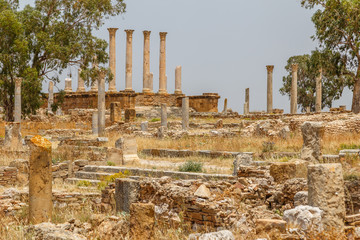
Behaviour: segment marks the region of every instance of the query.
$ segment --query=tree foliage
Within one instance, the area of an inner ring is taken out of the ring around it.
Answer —
[[[310,8],[318,8],[311,20],[315,23],[316,33],[313,39],[319,40],[320,46],[328,49],[339,55],[345,67],[343,73],[347,85],[353,90],[352,111],[356,113],[360,113],[360,29],[360,0],[302,0],[301,2],[303,7]]]
[[[106,41],[93,36],[92,31],[102,26],[105,18],[123,13],[126,6],[122,0],[36,0],[33,6],[28,5],[19,10],[18,0],[0,0],[0,92],[1,104],[5,107],[6,115],[6,120],[13,120],[14,77],[23,77],[22,90],[23,115],[33,113],[41,104],[40,98],[41,84],[45,80],[59,81],[59,74],[69,66],[77,65],[82,68],[82,76],[88,84],[99,77],[100,72],[109,73],[109,70],[101,65],[107,63],[108,55],[106,51],[107,45]],[[96,65],[101,64],[99,68],[93,67],[92,61],[96,58]],[[111,74],[107,74],[107,79],[112,78]]]
[[[331,107],[333,101],[338,99],[341,97],[343,90],[346,85],[346,81],[344,80],[342,72],[344,68],[343,63],[339,54],[334,54],[330,51],[320,51],[316,50],[311,53],[311,55],[306,54],[304,55],[290,57],[285,68],[289,75],[283,77],[283,86],[280,90],[280,94],[290,96],[292,77],[292,64],[298,64],[298,104],[303,111],[305,111],[307,107],[310,107],[311,111],[315,111],[316,85],[316,79],[320,74],[320,69],[322,73],[322,107]]]

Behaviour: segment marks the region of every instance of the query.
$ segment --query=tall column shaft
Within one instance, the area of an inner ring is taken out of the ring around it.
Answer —
[[[108,28],[109,34],[109,65],[112,75],[113,73],[113,78],[110,82],[109,80],[109,87],[108,91],[111,92],[115,92],[116,90],[116,30],[117,32],[118,28]]]
[[[17,122],[21,122],[21,88],[22,78],[16,78],[15,81],[15,102],[14,117],[14,121]]]
[[[77,92],[84,92],[85,90],[85,86],[84,81],[81,77],[81,70],[79,67],[78,72],[78,85]]]
[[[91,90],[89,91],[93,92],[97,92],[98,90],[98,80],[94,80],[92,81]],[[96,56],[93,59],[93,63],[92,63],[94,68],[98,69],[98,64]]]
[[[267,113],[272,113],[273,107],[273,72],[274,66],[272,65],[268,65],[267,68]]]
[[[249,114],[249,98],[250,100],[249,92],[249,88],[246,88],[245,91],[245,99],[244,110],[244,114]]]
[[[148,78],[148,80],[149,92],[153,93],[153,73],[151,73],[153,72],[149,73]]]
[[[103,137],[105,134],[104,132],[105,128],[105,96],[105,74],[101,72],[98,81],[98,135],[99,137]]]
[[[181,74],[182,68],[181,66],[177,66],[175,70],[175,94],[182,94],[181,85]]]
[[[40,136],[36,136],[31,138],[29,143],[30,149],[29,172],[29,222],[32,224],[37,224],[43,222],[47,222],[51,221],[52,211],[53,206],[52,199],[52,145],[50,141]]]
[[[65,87],[64,91],[68,93],[71,93],[72,91],[72,79],[70,78],[65,78]]]
[[[321,70],[320,68],[318,77],[316,79],[316,96],[315,111],[317,112],[321,112],[322,106],[322,68]]]
[[[293,64],[292,67],[292,74],[291,91],[290,108],[290,113],[292,114],[296,114],[297,112],[297,78],[298,64]]]
[[[161,103],[161,126],[166,127],[167,127],[167,105],[163,103],[162,105]]]
[[[54,99],[53,92],[54,82],[52,81],[49,82],[48,93],[48,111],[51,112],[52,112],[52,104],[54,103]]]
[[[225,113],[227,113],[227,103],[228,99],[226,97],[224,100],[224,104],[223,113],[227,114]]]
[[[125,91],[130,91],[134,90],[132,88],[132,44],[133,34],[134,30],[125,30],[127,39],[126,46],[126,84]]]
[[[148,77],[149,79],[150,69],[150,35],[151,31],[143,31],[144,36],[144,40],[143,59],[143,93],[150,92],[149,82]]]
[[[182,129],[184,130],[188,130],[189,128],[189,99],[188,97],[184,97],[183,99],[182,97]]]
[[[166,72],[166,38],[167,32],[160,32],[160,54],[159,73],[159,93],[162,94],[166,94],[167,92]]]

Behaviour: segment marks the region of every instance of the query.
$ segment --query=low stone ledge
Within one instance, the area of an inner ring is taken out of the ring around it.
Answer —
[[[103,166],[89,165],[84,167],[84,171],[89,172],[100,172],[111,173],[115,174],[116,173],[128,171],[134,176],[144,176],[158,178],[165,176],[171,177],[175,179],[195,179],[216,180],[221,180],[219,179],[228,180],[233,180],[235,176],[223,174],[212,174],[198,173],[182,172],[170,171],[166,171],[147,169],[123,167],[111,166]]]

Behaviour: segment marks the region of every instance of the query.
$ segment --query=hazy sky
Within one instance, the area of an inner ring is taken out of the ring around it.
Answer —
[[[317,46],[309,37],[314,34],[314,27],[311,21],[312,11],[302,8],[299,0],[226,0],[220,1],[194,0],[127,0],[127,13],[106,20],[105,25],[94,34],[108,41],[109,37],[107,27],[117,27],[116,42],[117,73],[116,80],[117,89],[122,91],[125,87],[125,59],[126,37],[124,29],[134,29],[133,42],[133,89],[138,92],[142,90],[143,30],[151,30],[150,68],[154,75],[154,91],[158,91],[159,53],[159,32],[164,31],[168,32],[167,39],[167,59],[168,93],[174,92],[175,69],[176,65],[182,65],[182,91],[188,95],[199,95],[205,92],[217,92],[221,97],[218,110],[222,109],[224,98],[228,98],[228,106],[233,109],[242,113],[243,109],[245,88],[250,87],[250,110],[266,110],[266,65],[275,65],[274,74],[274,108],[282,108],[288,113],[290,104],[288,97],[280,95],[279,90],[282,84],[282,78],[286,73],[284,68],[289,57],[302,54],[309,53]],[[340,101],[335,102],[333,106],[344,105],[351,106],[351,93],[347,90]],[[73,81],[73,89],[77,88],[77,81]],[[63,80],[60,86],[65,86]]]

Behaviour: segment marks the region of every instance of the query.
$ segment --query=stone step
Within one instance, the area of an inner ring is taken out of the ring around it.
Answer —
[[[87,173],[102,173],[100,174],[106,173],[110,175],[121,172],[123,173],[126,171],[130,172],[130,176],[146,176],[158,178],[165,176],[168,176],[177,179],[195,179],[218,180],[224,179],[228,180],[232,180],[235,178],[231,175],[221,174],[213,174],[197,173],[183,172],[171,171],[167,171],[148,169],[135,168],[129,167],[109,166],[105,166],[87,165],[81,173],[83,177],[87,177],[91,179],[98,179],[96,175],[86,174]],[[98,176],[104,176],[103,174]]]
[[[75,177],[81,179],[87,179],[96,180],[100,180],[104,177],[112,175],[111,173],[95,172],[94,172],[79,171],[75,173]]]
[[[101,181],[99,180],[86,179],[74,178],[67,178],[66,180],[65,178],[65,183],[73,184],[77,184],[82,181],[87,181],[93,186],[97,186],[97,184]]]

